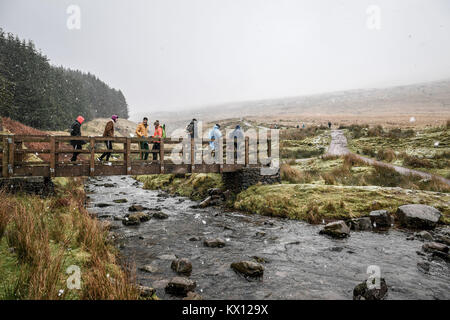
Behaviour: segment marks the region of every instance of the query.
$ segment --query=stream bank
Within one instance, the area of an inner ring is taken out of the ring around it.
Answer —
[[[407,240],[412,233],[392,228],[382,232],[352,232],[350,237],[343,239],[333,239],[319,234],[322,226],[309,224],[301,221],[224,211],[218,207],[196,208],[197,203],[185,197],[170,197],[166,193],[142,189],[142,183],[128,177],[90,178],[86,185],[89,196],[89,211],[100,219],[109,221],[114,236],[123,256],[135,262],[137,269],[137,279],[140,284],[155,288],[157,296],[163,299],[180,299],[164,291],[168,283],[177,274],[170,267],[175,258],[187,258],[192,264],[192,273],[188,278],[196,282],[195,292],[205,299],[352,299],[353,288],[367,278],[366,270],[369,265],[378,265],[389,289],[388,299],[449,299],[450,280],[449,265],[445,261],[422,254],[421,249],[423,242],[417,239]],[[167,219],[154,218],[135,226],[125,226],[121,220],[129,211],[129,207],[134,204],[167,214]],[[249,280],[236,273],[229,265],[242,260],[260,261],[264,268],[264,276],[256,280]],[[224,247],[206,247],[202,240],[220,238],[226,243]]]

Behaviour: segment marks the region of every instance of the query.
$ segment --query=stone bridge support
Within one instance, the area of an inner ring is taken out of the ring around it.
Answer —
[[[248,188],[253,185],[260,183],[265,184],[270,184],[281,183],[281,179],[279,169],[276,174],[268,175],[261,175],[261,168],[244,168],[234,172],[226,172],[222,173],[222,177],[224,188],[229,190],[234,193],[238,193]]]
[[[49,177],[12,177],[10,178],[0,178],[0,189],[2,189],[9,193],[21,193],[34,194],[39,195],[45,197],[54,194],[54,185],[52,181]]]

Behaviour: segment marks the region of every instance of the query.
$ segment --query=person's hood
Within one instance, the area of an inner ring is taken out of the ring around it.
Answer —
[[[76,120],[81,124],[83,123],[85,119],[84,120],[84,116],[83,118],[80,114],[80,116],[78,116]]]
[[[240,125],[236,125],[236,128],[234,129],[239,130],[241,129]]]
[[[214,125],[213,129],[219,129],[219,126],[218,125]]]
[[[111,119],[114,121],[116,121],[119,117],[116,115],[112,115]]]

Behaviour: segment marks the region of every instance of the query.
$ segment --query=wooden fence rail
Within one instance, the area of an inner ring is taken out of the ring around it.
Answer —
[[[234,157],[235,149],[234,142],[227,146],[227,141],[223,138],[223,145],[220,151],[222,157],[228,153],[233,155],[231,164],[224,160],[222,164],[207,164],[203,158],[208,149],[203,147],[212,140],[204,139],[199,143],[195,144],[193,139],[187,140],[188,148],[179,148],[178,156],[186,161],[176,164],[169,155],[176,144],[185,143],[185,140],[168,138],[161,139],[155,138],[138,138],[116,137],[112,138],[94,137],[50,136],[17,135],[0,135],[1,148],[0,152],[2,177],[32,176],[59,177],[154,174],[171,173],[181,174],[186,173],[218,173],[235,171],[247,166],[256,167],[262,166],[259,162],[251,164],[249,155],[250,151],[249,139],[247,136],[238,148],[244,153],[240,162]],[[112,155],[110,161],[98,161],[96,155],[110,151]],[[70,141],[80,141],[84,143],[83,149],[74,150]],[[267,155],[271,157],[271,142],[270,137],[267,141]],[[113,144],[113,150],[107,150],[105,142],[110,140]],[[141,149],[140,142],[146,142],[150,145],[150,149]],[[151,145],[160,141],[160,150],[152,150]],[[74,152],[78,153],[77,161],[69,161]],[[141,159],[144,153],[148,153],[148,160]],[[257,148],[261,144],[257,140]]]

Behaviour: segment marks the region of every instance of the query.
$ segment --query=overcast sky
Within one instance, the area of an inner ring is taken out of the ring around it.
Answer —
[[[338,90],[390,86],[450,78],[450,0],[340,0],[117,0],[0,0],[0,27],[25,39],[32,39],[53,64],[92,72],[111,86],[123,91],[129,104],[131,113],[158,110],[177,110],[223,102],[304,95]],[[80,29],[69,29],[67,25],[69,5],[78,5],[81,13]]]

